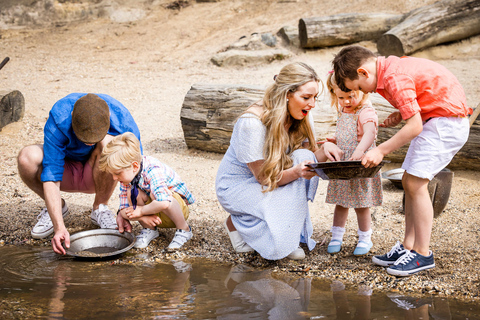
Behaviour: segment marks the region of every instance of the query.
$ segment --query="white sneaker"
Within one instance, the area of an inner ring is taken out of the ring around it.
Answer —
[[[155,229],[154,229],[145,228],[140,231],[140,234],[136,236],[136,241],[134,245],[135,248],[146,248],[152,240],[158,237],[159,236],[159,232]]]
[[[304,250],[300,247],[299,247],[296,249],[286,257],[292,260],[301,260],[305,258],[305,254]]]
[[[187,241],[191,239],[193,235],[191,227],[190,226],[190,231],[185,231],[181,229],[177,229],[175,233],[175,235],[173,239],[167,248],[169,250],[175,250],[181,248]]]
[[[109,210],[107,206],[103,204],[100,204],[98,208],[91,213],[91,222],[103,229],[115,229],[117,228],[117,224],[116,219],[111,210]]]
[[[38,220],[36,224],[33,228],[31,232],[32,238],[37,239],[42,239],[47,237],[54,232],[53,224],[46,207],[41,212],[37,217]],[[67,205],[65,201],[62,210],[62,215],[64,218],[69,214],[69,210]]]

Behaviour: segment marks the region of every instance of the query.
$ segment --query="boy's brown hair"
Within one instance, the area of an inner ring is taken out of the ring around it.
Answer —
[[[354,80],[358,79],[357,69],[368,60],[377,56],[370,50],[364,47],[356,45],[352,45],[344,48],[337,54],[333,60],[333,66],[335,78],[335,82],[342,91],[347,92],[352,91],[345,87],[344,82],[345,79]]]

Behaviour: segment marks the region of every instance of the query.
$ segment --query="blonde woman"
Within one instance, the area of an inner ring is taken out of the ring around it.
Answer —
[[[219,202],[230,215],[224,225],[236,252],[257,251],[264,259],[275,260],[287,257],[291,259],[303,259],[305,254],[299,243],[306,243],[309,250],[314,248],[315,242],[311,237],[313,231],[308,208],[308,200],[313,201],[319,180],[306,164],[318,161],[339,160],[343,153],[335,144],[328,142],[317,148],[308,114],[315,106],[315,102],[319,92],[320,79],[311,67],[303,63],[293,63],[284,67],[275,78],[274,83],[267,89],[263,100],[251,105],[236,122],[228,149],[220,165],[216,180],[216,191]]]

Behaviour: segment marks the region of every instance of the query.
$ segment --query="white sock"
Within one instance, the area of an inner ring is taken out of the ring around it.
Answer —
[[[336,226],[332,226],[331,230],[332,234],[332,237],[331,242],[333,241],[337,241],[341,243],[343,240],[343,236],[345,232],[345,228],[340,227]]]
[[[370,229],[367,231],[361,231],[359,228],[357,232],[358,233],[359,239],[358,247],[366,247],[368,246],[364,243],[368,243],[371,242],[372,229]],[[362,242],[362,243],[359,242],[363,241]]]

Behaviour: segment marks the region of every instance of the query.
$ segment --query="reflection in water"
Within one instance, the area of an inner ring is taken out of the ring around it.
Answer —
[[[439,297],[425,297],[417,298],[406,296],[373,292],[368,286],[360,285],[357,290],[350,290],[340,281],[329,282],[299,277],[281,277],[269,270],[261,270],[243,265],[233,266],[210,262],[206,260],[151,262],[147,253],[139,253],[136,258],[143,258],[145,262],[143,266],[118,265],[111,261],[87,261],[58,256],[50,248],[0,247],[0,319],[25,319],[36,318],[59,319],[270,319],[278,320],[289,319],[480,319],[480,306],[460,302]]]

